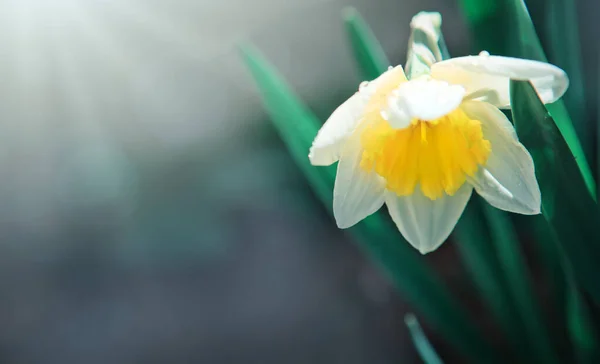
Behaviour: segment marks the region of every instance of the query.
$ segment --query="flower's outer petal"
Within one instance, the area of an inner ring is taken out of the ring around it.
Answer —
[[[386,86],[386,82],[392,81],[400,75],[405,79],[401,65],[391,68],[376,79],[370,82],[363,82],[357,92],[335,110],[319,131],[310,149],[309,158],[313,165],[323,166],[330,165],[339,160],[342,148],[346,140],[358,125],[362,117],[370,98],[377,93],[377,90]]]
[[[444,195],[443,197],[433,200],[423,195],[418,187],[412,195],[406,196],[398,196],[392,192],[386,192],[386,202],[390,215],[400,231],[409,243],[423,254],[430,252],[438,248],[448,237],[462,214],[471,195],[473,187],[465,183],[453,196]]]
[[[540,97],[544,103],[551,103],[559,99],[565,92],[569,84],[568,77],[562,69],[548,63],[508,57],[483,55],[477,56],[470,56],[454,58],[436,63],[432,66],[431,73],[433,78],[446,81],[453,84],[459,84],[464,86],[468,97],[489,102],[500,108],[510,108],[509,83],[510,79],[531,81]]]
[[[378,175],[373,171],[366,171],[360,167],[363,151],[360,144],[360,131],[357,131],[348,139],[343,148],[341,157],[338,165],[336,178],[334,187],[333,206],[333,211],[336,222],[339,228],[349,228],[368,216],[375,212],[383,205],[386,185],[385,180]]]
[[[359,92],[357,92],[335,110],[319,131],[310,149],[309,156],[310,162],[314,165],[323,166],[330,165],[339,160],[342,147],[349,134],[353,131],[360,119],[366,102]]]
[[[540,213],[541,199],[541,193],[535,175],[534,164],[530,154],[518,140],[512,125],[505,115],[493,105],[479,101],[468,101],[463,103],[462,109],[470,118],[480,120],[482,124],[482,130],[485,138],[491,142],[491,152],[485,165],[479,169],[474,178],[469,178],[469,182],[475,187],[476,191],[492,205],[503,210],[522,214],[531,215]]]
[[[398,128],[404,128],[410,124],[410,120],[415,119],[426,120],[428,121],[437,119],[449,113],[457,108],[461,103],[466,90],[461,86],[455,85],[451,85],[446,82],[424,78],[421,78],[402,83],[398,89],[393,92],[389,99],[387,114],[389,115],[388,120],[393,127]]]

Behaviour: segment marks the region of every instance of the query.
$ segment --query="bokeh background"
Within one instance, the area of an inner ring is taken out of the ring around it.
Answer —
[[[441,0],[173,0],[4,0],[0,2],[0,314],[0,362],[5,363],[357,363],[420,363],[402,318],[412,310],[372,263],[367,261],[316,200],[273,130],[253,83],[242,64],[235,45],[249,40],[259,47],[318,116],[324,118],[355,90],[360,80],[342,27],[341,12],[346,5],[355,6],[369,23],[393,63],[404,63],[410,18],[420,10],[441,11],[445,39],[453,55],[470,53],[469,37],[455,1]],[[579,0],[578,5],[585,69],[589,99],[597,100],[598,59],[597,26],[594,19],[600,11],[598,2]],[[426,258],[476,315],[480,307],[449,243]],[[452,363],[453,353],[433,332],[429,334],[437,350]],[[544,12],[531,14],[543,33]],[[598,105],[588,103],[589,115],[596,115]]]

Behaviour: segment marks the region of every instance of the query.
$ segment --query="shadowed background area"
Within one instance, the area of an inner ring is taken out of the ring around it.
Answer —
[[[363,257],[316,200],[272,129],[253,84],[237,55],[236,44],[249,39],[259,47],[320,117],[325,118],[360,82],[343,32],[340,11],[351,4],[363,14],[393,62],[403,64],[411,17],[420,10],[436,10],[443,14],[446,43],[454,54],[468,54],[467,33],[455,3],[442,0],[310,0],[283,2],[273,0],[179,1],[147,0],[7,0],[0,3],[0,174],[0,236],[0,361],[7,363],[187,363],[419,363],[402,320],[409,309],[376,268]],[[428,257],[460,295],[468,300],[459,269],[452,261],[452,246],[444,246],[436,256]],[[592,34],[593,1],[581,3],[582,34]],[[584,65],[596,79],[597,50],[584,48]],[[451,350],[432,337],[441,354]]]

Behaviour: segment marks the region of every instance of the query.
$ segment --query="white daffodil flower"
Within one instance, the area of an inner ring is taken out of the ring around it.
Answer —
[[[568,79],[564,71],[552,65],[535,61],[490,55],[484,52],[478,56],[459,57],[427,65],[429,74],[419,68],[419,76],[408,80],[401,66],[392,68],[372,82],[363,82],[358,91],[334,111],[318,133],[309,154],[312,165],[326,166],[339,161],[334,190],[333,208],[335,220],[340,228],[348,228],[375,212],[385,203],[393,220],[404,237],[423,254],[436,250],[447,238],[458,221],[471,195],[473,189],[493,206],[511,212],[530,215],[540,213],[541,195],[535,176],[533,160],[526,149],[519,141],[512,125],[499,108],[510,108],[509,79],[531,81],[544,103],[554,102],[563,95],[568,86]]]

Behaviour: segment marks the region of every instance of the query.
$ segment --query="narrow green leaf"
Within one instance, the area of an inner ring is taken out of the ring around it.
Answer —
[[[569,88],[563,98],[581,141],[586,155],[590,155],[592,143],[592,136],[589,132],[588,119],[586,113],[586,101],[581,48],[581,44],[578,29],[578,23],[575,1],[571,0],[549,0],[547,4],[546,23],[547,35],[547,43],[549,47],[549,58],[552,62],[566,71],[569,76],[570,83]]]
[[[568,285],[567,276],[564,268],[565,260],[563,254],[560,250],[558,239],[547,222],[542,215],[532,216],[525,216],[522,215],[515,217],[525,223],[526,230],[530,233],[533,232],[536,250],[543,266],[543,272],[548,282],[551,282],[550,289],[547,298],[548,304],[547,319],[554,346],[559,353],[562,359],[573,358],[572,348],[568,339],[567,316],[567,308]]]
[[[422,329],[415,315],[411,313],[405,315],[404,319],[407,326],[411,335],[412,340],[419,355],[425,364],[443,364],[443,362],[432,346]]]
[[[511,81],[511,100],[514,124],[521,142],[528,148],[535,162],[537,179],[542,191],[542,210],[544,216],[554,231],[579,283],[590,293],[597,303],[600,303],[600,287],[597,283],[597,278],[600,274],[600,267],[597,263],[600,259],[600,238],[597,226],[600,216],[597,205],[588,191],[582,174],[562,135],[530,83],[523,81]]]
[[[547,330],[544,325],[529,279],[529,274],[518,245],[518,238],[510,220],[505,213],[486,204],[484,210],[490,225],[492,236],[491,240],[496,249],[505,281],[509,283],[510,292],[517,307],[517,312],[527,333],[528,343],[537,362],[544,363],[558,363],[558,357],[554,350]]]
[[[453,233],[461,259],[472,280],[478,289],[482,298],[506,336],[519,355],[527,353],[526,333],[516,311],[516,308],[508,288],[509,283],[504,280],[497,253],[492,243],[487,220],[483,213],[482,202],[480,198],[474,196],[469,203]]]
[[[598,345],[598,341],[597,334],[591,323],[590,314],[579,292],[576,288],[574,284],[571,284],[568,297],[567,308],[569,333],[576,350],[577,363],[582,364],[591,364],[600,362],[600,349]]]
[[[585,186],[592,196],[593,199],[596,200],[596,183],[581,145],[579,144],[577,134],[574,128],[569,114],[563,101],[561,100],[554,103],[546,105],[547,110],[552,117],[562,135],[574,158],[584,180]]]
[[[597,143],[596,150],[596,166],[597,178],[600,179],[600,107],[597,107],[596,122],[596,145]],[[598,75],[597,84],[597,90],[600,90],[600,58],[598,59],[597,68]],[[600,92],[598,92],[596,102],[598,103],[595,105],[600,105]]]
[[[523,0],[461,0],[461,6],[474,38],[475,44],[479,50],[485,49],[494,54],[524,58],[542,61],[548,61],[536,33]],[[583,176],[586,186],[594,198],[596,193],[596,184],[577,132],[562,100],[546,106],[548,109],[572,153]]]
[[[575,356],[578,364],[588,364],[600,362],[600,348],[595,330],[591,322],[591,317],[587,307],[575,283],[572,267],[563,252],[557,237],[542,216],[537,216],[532,219],[529,217],[525,217],[533,222],[537,245],[546,269],[549,282],[552,282],[552,304],[557,306],[552,310],[551,333],[554,337],[553,341],[556,349],[564,360],[571,360]]]
[[[376,78],[388,69],[390,63],[382,47],[367,24],[355,8],[349,7],[344,9],[343,16],[345,26],[354,56],[362,73],[363,78],[367,80],[372,80]]]
[[[493,363],[497,361],[493,351],[481,336],[466,312],[462,308],[432,270],[425,263],[421,255],[404,240],[386,216],[386,212],[379,212],[364,220],[349,230],[362,250],[384,270],[402,293],[434,328],[459,350],[477,362]],[[274,124],[295,160],[327,208],[331,210],[334,172],[330,169],[311,166],[307,157],[308,151],[320,124],[311,112],[303,104],[255,48],[247,45],[241,48],[242,56],[246,65],[260,89],[265,105],[271,116]]]
[[[257,50],[251,46],[247,45],[242,48],[242,54],[247,65],[259,86],[263,94],[264,105],[272,117],[272,120],[282,139],[305,176],[307,177],[319,198],[326,200],[330,198],[332,184],[335,177],[335,167],[314,168],[308,161],[308,148],[319,129],[320,121],[307,107],[300,102],[287,85],[277,74],[271,71],[268,65]]]
[[[591,316],[586,303],[578,289],[575,280],[573,269],[562,250],[559,241],[553,232],[548,230],[546,223],[544,231],[537,232],[542,236],[546,236],[546,251],[552,253],[551,261],[551,266],[560,265],[562,276],[558,278],[555,273],[550,277],[555,286],[559,286],[563,295],[560,299],[560,307],[563,311],[561,313],[564,317],[571,343],[573,346],[575,356],[578,364],[590,364],[600,362],[600,348],[597,333],[592,324]],[[558,343],[562,346],[565,343]]]

